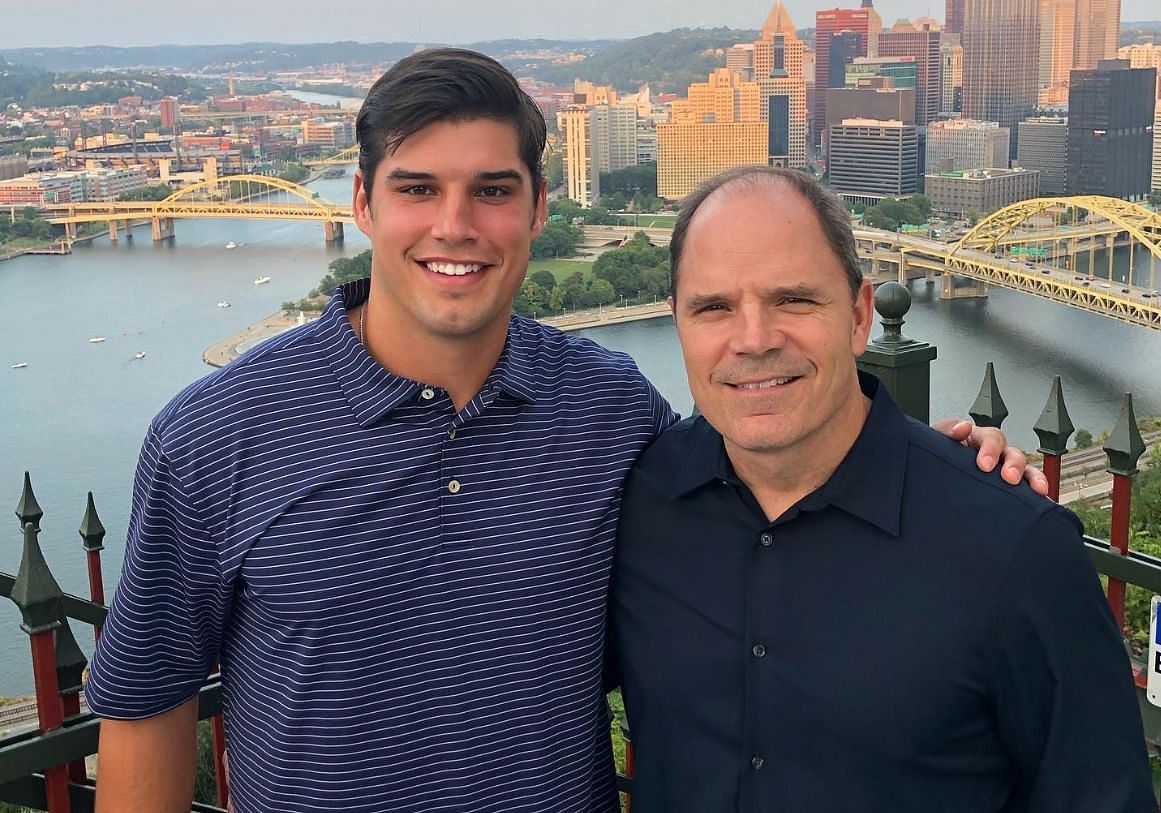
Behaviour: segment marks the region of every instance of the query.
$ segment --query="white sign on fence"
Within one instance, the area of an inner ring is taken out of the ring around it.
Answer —
[[[1161,639],[1159,639],[1158,608],[1161,603],[1161,596],[1153,596],[1151,602],[1149,634],[1149,649],[1147,667],[1147,679],[1146,694],[1148,701],[1154,705],[1161,706]]]

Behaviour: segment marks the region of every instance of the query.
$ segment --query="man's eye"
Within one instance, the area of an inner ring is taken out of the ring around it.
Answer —
[[[507,196],[509,192],[508,188],[497,186],[488,186],[480,189],[478,194],[482,197],[500,197]]]
[[[400,191],[405,195],[420,196],[428,195],[432,193],[431,187],[420,185],[403,187]]]
[[[725,303],[706,303],[696,308],[695,312],[700,313],[718,311],[722,311],[726,309]]]

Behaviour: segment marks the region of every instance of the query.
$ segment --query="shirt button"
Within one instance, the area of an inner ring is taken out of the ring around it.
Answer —
[[[455,479],[451,479],[448,484],[448,491],[453,494],[460,492],[461,485],[459,481]]]
[[[456,430],[454,429],[449,432],[449,439],[454,440],[456,436]]]
[[[767,532],[761,534],[759,538],[761,545],[767,547],[771,546],[773,542],[773,535]]]
[[[751,765],[754,770],[760,770],[764,765],[764,759],[760,756],[752,756]]]
[[[428,387],[422,390],[420,394],[424,400],[429,400],[433,399],[435,395],[435,392],[432,388]]]
[[[752,652],[755,657],[759,658],[763,658],[766,654],[766,648],[761,644],[757,644],[752,647]]]

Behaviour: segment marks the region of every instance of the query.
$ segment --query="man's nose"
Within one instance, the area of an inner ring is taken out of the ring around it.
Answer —
[[[757,303],[752,304],[748,303],[738,308],[735,315],[732,342],[734,352],[747,355],[758,355],[782,349],[786,341],[785,333],[776,312]]]
[[[432,227],[432,237],[451,242],[463,241],[475,237],[475,228],[471,198],[467,193],[448,191],[440,198],[438,211]]]

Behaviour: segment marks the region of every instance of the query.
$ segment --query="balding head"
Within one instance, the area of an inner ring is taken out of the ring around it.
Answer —
[[[670,242],[670,296],[676,295],[682,257],[689,230],[696,227],[696,217],[703,204],[712,198],[760,193],[783,194],[797,194],[810,205],[831,250],[842,266],[853,298],[857,297],[863,279],[848,211],[840,199],[826,190],[812,177],[802,172],[778,167],[748,166],[728,170],[707,180],[683,201]]]

